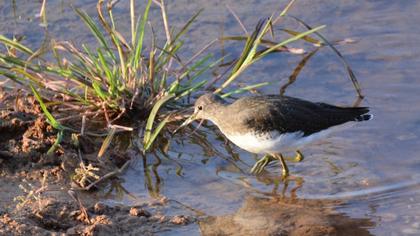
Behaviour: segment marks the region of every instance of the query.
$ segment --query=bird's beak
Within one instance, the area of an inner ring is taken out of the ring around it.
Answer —
[[[177,131],[193,122],[195,119],[196,121],[196,113],[193,113],[190,117],[183,122],[173,133],[175,134]]]
[[[193,122],[196,118],[196,113],[193,113],[190,117],[181,124],[180,128],[188,125]]]

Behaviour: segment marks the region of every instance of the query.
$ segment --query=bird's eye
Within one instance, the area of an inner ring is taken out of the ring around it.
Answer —
[[[201,106],[196,107],[199,109],[197,110],[203,110],[203,107]]]

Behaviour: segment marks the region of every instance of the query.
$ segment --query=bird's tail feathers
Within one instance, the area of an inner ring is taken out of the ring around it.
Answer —
[[[363,121],[367,121],[373,119],[373,115],[371,114],[364,114],[362,115],[361,115],[355,118],[355,121],[359,121],[357,122]]]

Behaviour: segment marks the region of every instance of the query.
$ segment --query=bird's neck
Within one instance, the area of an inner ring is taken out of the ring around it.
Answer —
[[[207,119],[211,121],[216,124],[219,128],[223,128],[222,127],[225,122],[225,119],[227,119],[226,115],[226,105],[217,103],[216,104],[212,104],[212,106],[207,113]]]
[[[217,126],[220,130],[220,131],[226,135],[230,134],[235,130],[233,126],[237,125],[237,122],[235,122],[235,117],[232,116],[231,112],[228,112],[228,108],[229,104],[217,104],[207,115],[207,119],[209,120]],[[237,133],[236,131],[233,133]]]

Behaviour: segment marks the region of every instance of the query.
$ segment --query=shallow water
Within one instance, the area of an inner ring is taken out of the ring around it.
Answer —
[[[327,24],[327,28],[322,31],[330,40],[350,38],[358,42],[338,47],[353,68],[366,96],[361,105],[370,106],[375,120],[358,124],[349,129],[338,132],[321,143],[307,146],[302,150],[305,156],[304,162],[289,165],[292,174],[298,178],[289,182],[288,187],[284,190],[285,183],[274,184],[279,170],[278,166],[269,167],[271,174],[257,178],[247,172],[254,162],[254,156],[235,147],[230,152],[213,129],[201,129],[217,152],[204,150],[187,137],[177,136],[178,142],[172,141],[170,156],[183,166],[183,176],[177,175],[174,162],[163,157],[157,171],[158,175],[151,174],[152,183],[146,184],[142,161],[138,161],[126,172],[124,187],[137,198],[128,197],[116,198],[111,201],[129,204],[152,196],[157,190],[160,194],[207,215],[220,216],[234,213],[245,204],[247,197],[269,197],[278,194],[292,195],[299,199],[340,200],[346,202],[335,207],[340,212],[352,218],[367,218],[374,223],[367,228],[372,234],[381,235],[420,234],[420,161],[418,139],[420,132],[420,79],[420,48],[418,44],[420,29],[416,24],[420,19],[420,1],[341,1],[299,0],[290,13],[313,25]],[[186,45],[192,53],[219,35],[234,35],[242,32],[224,4],[229,3],[250,31],[259,19],[270,15],[273,10],[282,8],[277,1],[233,1],[198,1],[178,0],[169,3],[167,7],[174,25],[179,27],[195,11],[204,6],[205,10],[188,36]],[[288,88],[286,94],[306,99],[350,106],[356,97],[344,68],[337,57],[329,48],[323,48],[309,61],[294,84]],[[0,5],[0,33],[8,35],[17,34],[26,36],[25,41],[35,46],[40,45],[44,34],[35,17],[40,5],[37,1],[24,0],[20,1],[4,1]],[[48,12],[49,32],[53,37],[93,44],[93,39],[69,6],[69,2],[94,14],[96,1],[50,1],[47,6]],[[273,82],[274,85],[261,89],[263,93],[277,93],[302,57],[290,55],[273,55],[254,66],[239,79],[241,83]],[[120,25],[123,32],[129,29],[127,10],[120,2],[117,17],[127,22]],[[226,45],[226,52],[236,55],[240,52],[240,45]],[[219,47],[213,47],[214,53],[220,53]],[[198,227],[192,227],[190,232],[198,232]],[[155,162],[154,158],[150,157],[149,163]]]

